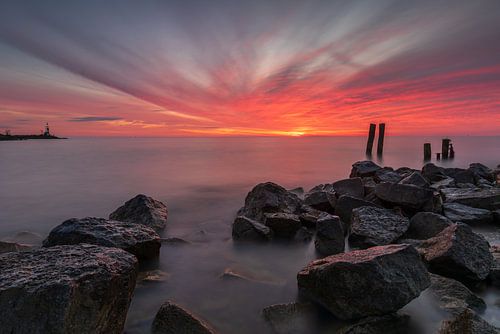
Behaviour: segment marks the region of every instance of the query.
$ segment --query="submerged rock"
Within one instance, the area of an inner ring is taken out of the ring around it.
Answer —
[[[141,224],[157,230],[164,229],[167,223],[168,210],[165,204],[148,196],[141,194],[139,194],[125,203],[125,204],[117,209],[109,215],[109,219],[114,220],[139,224]]]
[[[471,225],[482,224],[486,224],[493,223],[494,218],[492,212],[488,210],[476,208],[457,203],[445,203],[443,206],[444,211],[444,215],[451,220],[455,222],[460,222],[465,223]]]
[[[352,324],[343,327],[334,333],[339,334],[404,334],[409,332],[410,316],[393,313],[380,316],[375,316],[363,318]]]
[[[459,313],[468,308],[472,309],[478,312],[482,312],[486,307],[485,302],[468,289],[465,285],[456,280],[433,274],[430,274],[431,281],[431,285],[429,289],[434,296],[438,299],[440,308],[452,313],[455,314]]]
[[[364,197],[364,185],[361,178],[357,177],[352,177],[354,178],[345,179],[337,181],[332,184],[332,187],[337,195],[339,197],[343,195],[348,195],[353,197],[362,198]]]
[[[284,213],[266,213],[265,215],[264,224],[268,227],[273,231],[273,236],[277,238],[291,239],[295,236],[297,232],[302,226],[300,220],[298,216],[294,214]]]
[[[162,304],[156,315],[152,325],[152,334],[214,334],[215,332],[210,325],[199,319],[187,310],[176,304],[170,301],[167,301],[163,304]]]
[[[355,163],[352,165],[352,169],[350,175],[351,178],[356,177],[363,177],[374,176],[376,171],[382,168],[374,163],[374,162],[368,160],[366,161],[359,161]]]
[[[500,329],[495,327],[491,325],[470,309],[466,309],[459,314],[453,317],[452,319],[443,321],[440,329],[438,333],[442,334],[500,334]]]
[[[0,255],[0,312],[2,316],[0,332],[5,333],[122,333],[124,324],[137,276],[137,258],[121,249],[82,244],[70,246],[59,246],[39,249],[21,253],[13,252]]]
[[[335,210],[335,214],[339,216],[343,223],[347,226],[349,225],[351,220],[352,210],[359,207],[367,206],[371,206],[376,207],[377,205],[369,201],[346,195],[342,195],[338,200]]]
[[[441,215],[435,213],[429,212],[419,212],[413,216],[410,220],[410,225],[407,231],[404,235],[404,238],[422,240],[431,238],[437,235],[443,230],[449,226],[453,224],[453,222],[447,218]]]
[[[92,244],[109,247],[114,247],[123,249],[135,255],[140,259],[148,259],[157,257],[161,246],[160,237],[152,228],[139,224],[109,220],[102,218],[87,217],[81,219],[73,218],[64,222],[53,229],[43,243],[43,247],[50,247],[58,245],[72,245],[84,243]]]
[[[292,302],[294,303],[272,305],[263,309],[263,315],[267,322],[268,321],[275,333],[280,334],[309,334],[313,331],[317,316],[317,311],[315,306],[310,303],[306,303]]]
[[[273,238],[273,233],[271,229],[263,224],[249,218],[242,216],[238,216],[235,220],[232,227],[232,236],[234,240],[245,241],[267,241]]]
[[[419,295],[421,291],[427,288],[430,284],[428,273],[416,250],[411,245],[388,245],[333,255],[319,260],[313,261],[300,271],[297,276],[299,291],[305,296],[322,305],[338,318],[347,320],[379,315],[395,312]]]
[[[492,210],[500,209],[500,188],[447,188],[441,189],[441,194],[443,195],[445,202],[449,203],[453,202],[477,208]]]
[[[315,242],[315,247],[317,251],[321,254],[326,256],[335,254],[343,252],[345,248],[344,227],[338,216],[336,216],[325,214],[317,221],[317,232]]]
[[[366,247],[382,245],[386,245],[392,243],[399,238],[408,230],[409,224],[408,218],[402,216],[394,213],[393,211],[381,208],[371,207],[361,207],[353,210],[351,221],[351,230],[349,240],[352,245],[360,247]]]
[[[433,201],[433,191],[427,188],[424,188],[409,184],[403,184],[383,182],[376,186],[375,191],[376,196],[386,203],[399,206],[410,209],[420,209],[427,203]]]
[[[423,242],[419,248],[425,261],[429,266],[430,271],[444,276],[453,278],[463,282],[483,280],[488,276],[491,267],[493,263],[493,258],[489,250],[489,245],[483,236],[474,233],[468,225],[461,224],[453,224],[445,229],[436,236]]]
[[[0,241],[0,254],[9,252],[13,252],[26,251],[32,249],[32,247],[27,245],[19,244],[17,243]]]

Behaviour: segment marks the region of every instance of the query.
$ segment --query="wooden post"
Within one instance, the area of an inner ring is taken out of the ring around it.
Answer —
[[[430,161],[432,156],[431,147],[431,143],[424,143],[424,161]]]
[[[448,159],[449,155],[449,148],[450,142],[451,140],[447,138],[443,139],[442,140],[442,159],[444,160]]]
[[[441,153],[436,153],[436,158],[437,160],[441,160]]]
[[[385,134],[385,123],[380,123],[379,126],[379,135],[378,140],[377,153],[378,155],[382,155],[383,151],[384,138]]]
[[[366,152],[367,155],[371,155],[372,153],[373,145],[375,134],[376,128],[376,124],[370,124],[369,130],[369,134],[367,143]]]

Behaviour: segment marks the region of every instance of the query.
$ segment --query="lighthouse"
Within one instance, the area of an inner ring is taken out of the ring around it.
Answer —
[[[45,132],[44,130],[43,136],[50,136],[50,131],[49,126],[47,121],[45,128]]]

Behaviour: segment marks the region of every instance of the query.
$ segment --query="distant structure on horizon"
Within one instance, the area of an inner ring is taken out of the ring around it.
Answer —
[[[48,122],[47,122],[45,126],[45,129],[41,131],[39,135],[15,135],[11,134],[10,130],[6,130],[4,134],[0,134],[0,141],[13,141],[18,140],[39,139],[68,139],[66,138],[62,138],[55,136],[54,135],[50,133],[50,130]]]
[[[48,121],[45,126],[45,131],[43,132],[43,136],[50,136],[50,131]]]

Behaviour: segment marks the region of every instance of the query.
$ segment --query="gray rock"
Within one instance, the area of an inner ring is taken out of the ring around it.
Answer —
[[[170,301],[167,301],[162,304],[156,315],[152,325],[152,334],[214,334],[215,332],[211,327],[211,326],[204,321],[198,318],[190,312],[178,305]]]
[[[243,241],[267,241],[273,238],[273,233],[271,229],[263,224],[249,218],[242,216],[237,216],[232,226],[232,236],[234,240]]]
[[[435,296],[438,301],[440,308],[452,313],[457,314],[468,308],[475,310],[477,312],[483,312],[486,308],[486,303],[472,292],[463,284],[456,280],[433,274],[430,274],[431,284],[429,291]]]
[[[464,282],[483,280],[488,276],[491,267],[493,263],[493,258],[489,250],[489,245],[482,235],[475,234],[467,224],[453,224],[445,229],[436,236],[423,242],[419,248],[420,251],[431,272],[432,272]]]
[[[458,168],[445,168],[444,170],[444,174],[449,177],[452,177],[455,181],[457,183],[469,183],[474,185],[475,181],[474,173],[470,170]]]
[[[410,316],[393,313],[385,315],[363,318],[356,322],[340,328],[335,334],[404,334],[409,332]]]
[[[495,182],[495,176],[492,170],[488,167],[482,164],[478,163],[472,163],[469,165],[469,169],[474,175],[476,184],[479,179],[484,179],[490,182]]]
[[[361,179],[363,183],[365,196],[370,194],[373,193],[377,184],[372,177],[365,177]]]
[[[334,211],[336,200],[335,192],[333,190],[321,189],[316,187],[304,195],[304,204],[309,206],[317,210],[326,212],[333,213]]]
[[[269,306],[263,309],[263,315],[265,319],[271,326],[274,332],[278,334],[309,334],[314,332],[317,319],[317,311],[315,306],[310,303],[293,302],[286,304],[278,304]]]
[[[350,196],[346,195],[342,195],[337,201],[335,212],[336,215],[339,216],[343,223],[347,226],[350,224],[352,212],[353,209],[364,206],[371,206],[376,207],[377,205],[369,201]]]
[[[426,178],[432,183],[434,183],[442,180],[446,178],[448,178],[447,177],[444,172],[444,168],[440,167],[437,166],[432,163],[428,163],[423,166],[422,171],[422,175]]]
[[[420,187],[426,188],[430,186],[430,184],[428,181],[419,171],[415,171],[398,182],[401,184],[407,184],[414,185]]]
[[[445,188],[440,190],[444,198],[445,203],[449,203],[453,202],[477,208],[480,208],[490,210],[495,210],[500,209],[500,188],[493,188],[488,189],[478,188]]]
[[[429,212],[419,212],[413,216],[410,220],[410,224],[409,228],[403,237],[405,238],[421,240],[432,238],[438,234],[443,230],[454,223],[447,218],[441,215],[435,213]]]
[[[338,216],[335,216],[326,214],[321,216],[317,223],[317,230],[315,242],[315,247],[317,251],[321,254],[326,256],[335,254],[343,252],[345,248],[344,227]]]
[[[347,320],[380,315],[395,312],[419,295],[421,291],[427,288],[430,284],[428,273],[416,250],[411,245],[388,245],[333,255],[310,263],[298,273],[297,279],[300,293],[305,296],[322,305],[338,318]]]
[[[376,171],[374,177],[373,175],[374,180],[378,183],[383,182],[397,183],[398,182],[403,178],[400,174],[396,172],[391,168],[383,167],[385,168],[380,169]]]
[[[349,236],[349,240],[352,245],[360,247],[367,247],[391,244],[402,236],[409,229],[409,222],[408,218],[399,215],[387,209],[372,207],[360,207],[353,210],[351,221],[351,231]]]
[[[456,187],[456,183],[454,179],[450,177],[447,177],[437,182],[433,182],[430,187],[436,190],[439,190],[445,188],[454,188]]]
[[[148,259],[158,257],[161,244],[160,237],[152,228],[139,224],[115,221],[102,218],[87,217],[81,219],[73,218],[64,222],[53,229],[43,243],[43,247],[50,247],[58,245],[72,245],[84,243],[93,244],[108,247],[114,247],[123,249],[135,255],[140,259]]]
[[[28,245],[26,245],[10,242],[0,241],[0,254],[9,252],[13,252],[26,251],[32,249],[32,247]]]
[[[500,288],[500,245],[492,245],[490,249],[490,251],[493,257],[493,263],[490,272],[489,278],[493,286]]]
[[[301,187],[296,187],[298,188],[294,188],[289,190],[288,191],[296,195],[301,199],[303,199],[305,192],[303,188]]]
[[[266,213],[265,216],[264,224],[268,227],[273,231],[273,236],[277,238],[291,239],[295,236],[297,232],[302,226],[298,215],[286,213]]]
[[[470,225],[485,224],[493,223],[493,214],[491,211],[483,209],[475,208],[458,203],[444,203],[443,207],[444,215],[448,218],[454,222],[460,222],[465,223]]]
[[[453,319],[443,321],[440,329],[439,330],[438,334],[496,334],[500,333],[500,329],[493,326],[484,320],[472,310],[467,309],[452,318]]]
[[[238,211],[238,215],[247,217],[258,221],[263,222],[265,213],[275,213],[279,212],[290,213],[299,213],[303,201],[296,195],[288,191],[284,188],[272,182],[267,182],[265,183],[261,183],[256,186],[247,194],[244,207]]]
[[[362,179],[358,177],[352,177],[354,178],[345,179],[334,182],[332,186],[338,198],[343,195],[348,195],[353,197],[362,198],[364,197],[364,185]]]
[[[414,172],[418,170],[407,167],[401,167],[395,170],[398,174],[399,174],[404,178],[410,175]]]
[[[325,212],[318,210],[305,205],[302,207],[302,212],[299,214],[299,218],[302,225],[307,228],[316,228],[316,224],[319,217]]]
[[[42,248],[26,252],[13,252],[0,255],[0,314],[2,315],[0,333],[24,333],[29,334],[56,333],[122,333],[127,312],[135,285],[138,265],[136,257],[120,249],[81,244],[70,246],[59,246],[48,248]]]
[[[152,228],[158,230],[165,228],[167,222],[168,210],[164,203],[142,194],[139,194],[125,203],[125,204],[117,209],[109,215],[109,219],[133,223],[141,224]]]
[[[433,191],[429,189],[407,184],[388,183],[384,182],[376,185],[375,192],[376,196],[386,203],[399,206],[410,209],[420,209],[427,203],[433,200]]]
[[[374,176],[376,171],[382,168],[371,161],[358,161],[352,165],[352,169],[350,175],[350,177],[363,177]]]

